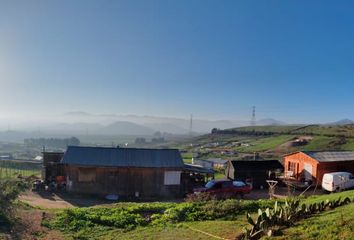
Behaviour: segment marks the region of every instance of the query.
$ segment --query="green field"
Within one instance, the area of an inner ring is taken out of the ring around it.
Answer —
[[[228,130],[233,130],[239,132],[257,132],[285,134],[295,134],[293,135],[300,134],[320,135],[333,136],[337,136],[354,137],[354,125],[333,126],[325,125],[291,125],[287,126],[254,126],[235,128]]]
[[[34,170],[36,169],[30,170],[23,169],[9,168],[4,168],[0,167],[0,179],[3,178],[12,178],[17,177],[20,175],[24,177],[36,175],[34,176],[38,176],[40,174],[40,170]]]
[[[352,204],[340,207],[334,210],[328,211],[307,219],[295,224],[295,226],[287,229],[283,232],[284,236],[280,236],[271,239],[280,239],[284,240],[289,239],[326,239],[337,240],[348,239],[346,240],[354,239],[354,204]]]
[[[283,155],[291,152],[302,151],[339,151],[343,150],[354,151],[354,125],[337,126],[315,125],[298,125],[294,126],[264,126],[244,127],[222,130],[212,134],[203,135],[179,144],[179,148],[188,152],[200,153],[202,157],[206,158],[210,157],[230,159],[241,159],[245,156],[255,153],[259,154],[261,158],[268,159],[281,159]],[[306,144],[301,146],[293,146],[291,141],[300,137],[304,137],[310,141]],[[232,150],[236,152],[233,156],[221,154],[213,149]],[[215,148],[210,144],[216,144]]]
[[[191,153],[183,153],[181,154],[184,162],[190,164],[192,163],[193,154]]]
[[[70,210],[70,214],[59,215],[59,225],[54,224],[54,228],[58,228],[63,232],[67,239],[188,239],[234,239],[242,233],[243,226],[250,227],[246,220],[245,213],[247,211],[253,212],[253,217],[260,206],[263,209],[268,206],[273,206],[275,200],[245,201],[230,200],[228,201],[219,201],[200,204],[201,203],[147,203],[143,204],[135,203],[123,203],[117,204],[115,208],[83,208]],[[354,217],[354,204],[352,204],[319,214],[305,220],[296,223],[294,227],[285,229],[280,239],[323,239],[327,236],[335,236],[339,230],[343,237],[348,235],[353,228],[352,224]],[[354,198],[354,190],[344,192],[326,195],[313,196],[306,199],[302,199],[301,202],[307,204],[323,201],[327,199],[332,200],[347,197]],[[150,217],[154,220],[150,223],[141,224],[137,222],[142,221],[139,216],[144,216],[146,222],[148,212],[157,214]],[[311,229],[311,233],[303,231]],[[342,238],[329,238],[332,239],[344,239]],[[126,212],[121,211],[126,208]]]
[[[17,177],[20,175],[26,177],[26,176],[39,175],[41,172],[41,163],[25,161],[14,161],[8,160],[4,161],[0,161],[0,179],[3,178],[12,178]]]
[[[294,138],[294,136],[290,135],[278,135],[280,136],[275,136],[259,138],[251,139],[248,143],[252,146],[246,147],[241,146],[234,148],[236,151],[243,152],[259,152],[273,149],[282,144]]]
[[[309,143],[309,144],[303,147],[300,147],[301,150],[314,151],[328,150],[331,142],[335,140],[336,139],[332,137],[320,136],[315,136]]]
[[[193,240],[195,239],[200,240],[209,239],[213,240],[218,238],[233,239],[238,235],[242,233],[242,227],[248,225],[243,221],[229,221],[218,220],[214,221],[191,222],[165,226],[161,226],[139,227],[131,231],[120,230],[118,229],[104,230],[98,233],[97,229],[87,230],[70,235],[66,235],[67,239],[95,239],[110,240],[117,239],[121,240],[142,239],[153,240],[157,239],[164,240],[172,240],[176,239]]]
[[[242,132],[248,132],[253,131],[258,132],[262,132],[281,133],[290,133],[299,129],[301,129],[308,126],[304,125],[297,125],[281,126],[275,125],[273,126],[251,126],[235,128],[234,128],[230,130],[234,130]]]

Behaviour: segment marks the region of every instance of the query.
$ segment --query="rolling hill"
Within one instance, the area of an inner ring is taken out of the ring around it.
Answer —
[[[203,156],[208,157],[243,158],[246,156],[252,156],[257,153],[264,158],[276,158],[280,159],[282,155],[292,152],[301,150],[316,151],[324,150],[328,151],[335,150],[354,150],[354,124],[348,125],[282,125],[243,127],[221,130],[217,130],[212,133],[195,138],[191,141],[180,144],[178,147],[194,153],[199,153]],[[222,152],[234,152],[228,155]]]

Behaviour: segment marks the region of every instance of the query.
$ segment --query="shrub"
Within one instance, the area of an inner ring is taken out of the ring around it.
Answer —
[[[139,225],[143,225],[147,222],[138,214],[129,212],[128,210],[119,208],[76,208],[74,209],[68,209],[64,210],[57,214],[57,217],[54,222],[53,226],[63,230],[77,231],[81,229],[96,226],[100,226],[122,228],[130,229],[135,227]]]
[[[308,205],[304,204],[300,205],[300,199],[291,199],[290,201],[286,201],[284,206],[278,206],[276,201],[273,209],[268,208],[263,211],[260,208],[258,211],[258,217],[254,221],[248,212],[247,214],[247,219],[248,223],[252,225],[251,229],[244,228],[244,232],[243,239],[259,239],[263,235],[267,234],[268,236],[272,236],[276,230],[280,227],[288,227],[294,225],[295,222],[312,215],[318,213],[320,213],[326,210],[331,209],[351,203],[351,199],[347,197],[342,202],[340,197],[336,200],[329,201],[328,200],[310,204]]]
[[[181,203],[173,207],[169,208],[161,215],[155,215],[154,218],[154,224],[158,224],[162,223],[162,224],[170,222],[170,223],[174,223],[186,221],[196,221],[205,219],[205,215],[202,211],[201,207],[202,203],[191,203],[185,202],[187,203]]]
[[[237,218],[237,216],[246,212],[255,212],[260,208],[265,207],[269,207],[275,202],[269,200],[249,201],[230,199],[229,200],[219,201],[214,200],[210,201],[175,203],[123,203],[117,204],[112,208],[107,207],[89,208],[80,208],[64,210],[58,213],[56,219],[50,224],[54,227],[66,231],[73,231],[77,232],[84,229],[101,228],[109,228],[132,229],[138,226],[144,226],[148,224],[159,225],[165,225],[171,223],[176,223],[190,221],[198,221],[220,219],[227,219],[232,220]]]
[[[217,200],[216,196],[207,192],[200,192],[202,193],[195,194],[191,194],[187,195],[185,201],[190,202],[202,202],[212,200]]]
[[[2,179],[4,180],[0,180],[0,226],[2,225],[6,225],[10,224],[11,220],[10,219],[12,215],[13,205],[14,200],[18,197],[18,195],[28,187],[28,183],[25,182],[21,180],[7,179]]]

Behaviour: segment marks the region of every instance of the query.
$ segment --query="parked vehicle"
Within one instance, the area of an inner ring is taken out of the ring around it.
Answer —
[[[207,183],[204,188],[199,188],[194,190],[195,195],[196,194],[201,193],[208,193],[212,195],[215,195],[216,198],[228,198],[235,197],[238,195],[242,196],[251,192],[252,189],[250,185],[248,185],[241,181],[223,180],[212,180]]]
[[[41,191],[45,189],[45,185],[43,181],[44,180],[35,180],[32,184],[32,190],[33,192],[37,192]]]
[[[334,172],[330,173],[327,173],[323,175],[322,184],[322,188],[327,191],[332,192],[337,191],[341,191],[347,189],[354,188],[354,178],[352,174],[348,172]]]

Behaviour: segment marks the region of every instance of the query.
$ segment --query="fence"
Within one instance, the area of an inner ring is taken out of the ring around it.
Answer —
[[[30,176],[34,175],[39,176],[41,172],[42,167],[42,163],[40,162],[29,161],[11,160],[0,160],[0,179],[3,178],[12,178],[20,176],[27,177],[25,176]]]

